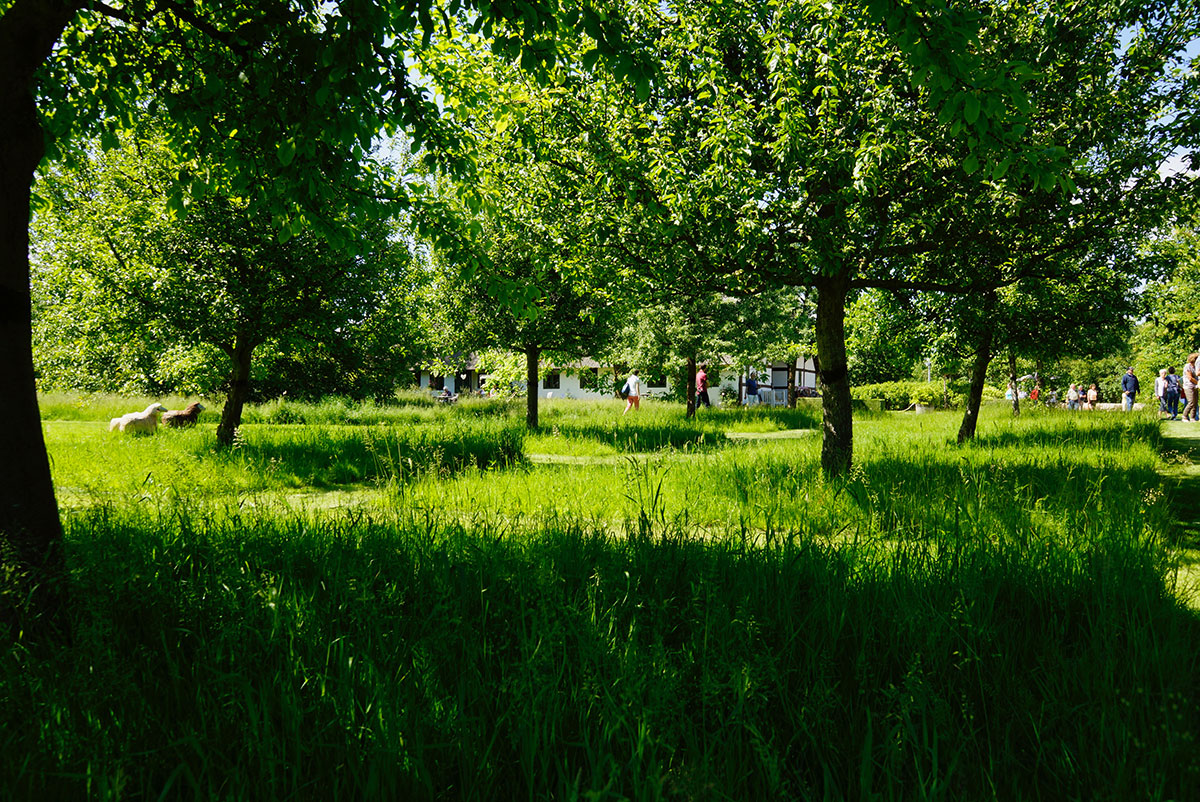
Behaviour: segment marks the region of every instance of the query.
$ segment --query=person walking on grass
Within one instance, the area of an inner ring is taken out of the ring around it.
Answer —
[[[1165,386],[1166,380],[1168,373],[1168,369],[1160,369],[1159,373],[1155,380],[1154,393],[1159,402],[1159,413],[1166,412]]]
[[[1134,369],[1131,365],[1127,370],[1126,374],[1122,377],[1121,384],[1123,396],[1123,409],[1127,412],[1132,410],[1136,396],[1140,389],[1138,379],[1134,373]]]
[[[1092,383],[1089,388],[1086,395],[1086,409],[1093,411],[1095,410],[1098,399],[1098,392],[1096,383]]]
[[[1177,420],[1180,395],[1180,380],[1178,375],[1176,375],[1174,365],[1167,369],[1167,374],[1164,380],[1164,401],[1166,410],[1170,415],[1170,420]]]
[[[640,398],[641,382],[638,369],[634,369],[627,378],[624,387],[627,394],[627,402],[622,414],[623,415],[627,413],[631,407],[635,409],[640,409]]]
[[[707,364],[702,364],[695,377],[696,383],[696,406],[697,410],[701,406],[709,407],[711,406],[708,394],[708,387]]]
[[[1183,420],[1195,422],[1197,418],[1197,387],[1198,381],[1196,362],[1200,354],[1194,352],[1188,357],[1183,369],[1182,383],[1185,400],[1185,406],[1183,414]]]

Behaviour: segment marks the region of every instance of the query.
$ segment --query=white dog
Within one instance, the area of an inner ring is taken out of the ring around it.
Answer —
[[[150,434],[155,432],[161,415],[165,408],[162,404],[155,402],[147,407],[144,411],[125,414],[121,417],[110,419],[109,431],[117,430],[137,434]]]

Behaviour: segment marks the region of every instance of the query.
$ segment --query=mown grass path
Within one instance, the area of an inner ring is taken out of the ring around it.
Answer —
[[[1162,422],[1164,468],[1162,472],[1164,479],[1164,489],[1169,495],[1178,526],[1179,566],[1177,589],[1179,596],[1193,608],[1200,609],[1200,424],[1180,420]]]
[[[613,465],[627,463],[632,459],[644,461],[656,461],[670,459],[689,458],[676,452],[664,452],[645,451],[598,455],[551,454],[534,452],[526,455],[529,461],[535,464],[592,465]],[[746,443],[761,441],[804,439],[818,434],[818,429],[785,429],[766,432],[726,432],[725,437],[729,440]]]

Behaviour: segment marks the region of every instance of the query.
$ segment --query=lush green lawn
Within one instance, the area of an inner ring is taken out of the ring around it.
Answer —
[[[16,798],[388,799],[1188,799],[1200,797],[1200,619],[1172,593],[1181,491],[1160,479],[1162,438],[1153,416],[1032,412],[1015,422],[999,407],[986,410],[977,443],[957,448],[955,414],[875,415],[857,420],[853,476],[830,482],[819,474],[819,436],[800,433],[812,414],[719,411],[691,423],[665,405],[623,417],[613,403],[546,405],[541,432],[521,437],[521,410],[492,405],[366,411],[335,403],[291,410],[284,425],[255,410],[235,450],[214,450],[211,419],[197,430],[126,439],[106,432],[108,412],[49,415],[45,427],[64,513],[72,569],[74,642],[67,647],[21,642],[11,648],[0,672],[4,746],[0,784]]]

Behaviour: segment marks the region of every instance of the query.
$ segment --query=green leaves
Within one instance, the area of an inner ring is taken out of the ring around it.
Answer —
[[[285,167],[289,166],[292,162],[296,154],[296,145],[294,139],[288,138],[278,144],[276,154],[281,165]]]
[[[975,93],[967,93],[965,98],[964,107],[964,118],[968,124],[973,125],[977,122],[980,112],[980,104],[979,99]]]

